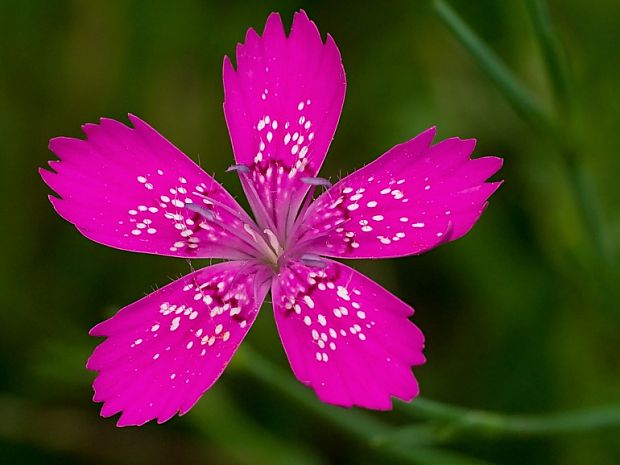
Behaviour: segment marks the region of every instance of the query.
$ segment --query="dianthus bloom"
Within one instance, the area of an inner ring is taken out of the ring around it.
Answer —
[[[317,176],[339,121],[345,93],[345,76],[338,48],[330,35],[324,43],[314,23],[299,11],[287,37],[278,13],[269,16],[262,37],[251,28],[236,52],[236,70],[226,56],[223,69],[225,97],[224,110],[236,161],[230,169],[238,174],[254,215],[250,217],[222,186],[145,122],[130,114],[132,128],[110,119],[82,126],[88,139],[54,138],[49,147],[61,160],[49,162],[54,172],[40,170],[44,180],[61,198],[49,196],[55,210],[89,239],[118,249],[185,258],[217,258],[227,260],[194,272],[129,305],[91,330],[90,335],[108,337],[91,355],[87,368],[100,372],[94,382],[94,401],[103,402],[103,417],[122,412],[117,425],[139,425],[156,418],[160,423],[188,411],[219,377],[255,319],[267,292],[271,291],[276,324],[295,377],[313,388],[322,401],[343,406],[390,409],[392,396],[408,401],[419,393],[410,367],[424,363],[422,333],[409,319],[414,309],[360,273],[327,257],[351,259],[396,257],[418,254],[463,236],[476,222],[499,183],[484,182],[501,167],[501,159],[493,157],[470,159],[476,141],[451,138],[432,146],[434,127],[394,148],[370,164],[333,184]],[[324,190],[315,200],[316,186]]]

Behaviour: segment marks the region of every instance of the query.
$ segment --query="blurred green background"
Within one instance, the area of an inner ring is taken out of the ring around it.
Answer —
[[[466,407],[510,413],[544,413],[620,403],[620,302],[617,289],[620,225],[620,61],[618,56],[620,3],[613,0],[550,0],[549,14],[571,73],[573,107],[556,101],[530,11],[524,1],[455,0],[450,4],[530,89],[537,102],[565,129],[557,139],[545,137],[545,130],[521,117],[426,1],[365,2],[293,1],[18,1],[0,0],[0,178],[3,243],[0,261],[0,464],[148,464],[187,463],[255,465],[278,464],[475,463],[451,456],[427,456],[428,448],[417,451],[415,427],[403,443],[411,454],[393,454],[380,443],[351,433],[349,425],[368,419],[395,429],[413,422],[401,405],[395,412],[371,413],[321,407],[310,391],[295,385],[266,304],[247,340],[253,352],[241,350],[217,384],[188,415],[165,424],[117,430],[112,419],[101,419],[90,398],[92,374],[84,369],[85,360],[98,341],[87,336],[88,329],[117,310],[190,269],[184,261],[118,251],[90,242],[53,212],[36,169],[53,156],[46,149],[48,139],[58,135],[81,137],[80,125],[106,115],[126,122],[127,111],[140,115],[237,194],[242,193],[236,178],[223,172],[233,159],[222,111],[221,64],[250,26],[261,30],[269,11],[280,11],[287,26],[295,9],[304,8],[323,33],[332,33],[341,50],[348,79],[348,92],[341,121],[322,175],[334,179],[362,165],[429,126],[437,124],[439,137],[477,137],[477,155],[498,155],[506,159],[500,178],[507,180],[476,227],[467,237],[419,257],[355,263],[358,268],[416,307],[415,321],[427,336],[427,365],[416,370],[424,397]],[[560,435],[458,434],[438,447],[497,464],[620,464],[619,428]]]

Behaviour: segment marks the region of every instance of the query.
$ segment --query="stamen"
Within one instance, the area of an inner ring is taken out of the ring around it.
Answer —
[[[244,223],[244,230],[251,236],[254,241],[254,242],[258,242],[257,236],[250,225],[246,223],[245,225]]]
[[[206,219],[212,221],[216,218],[214,213],[210,210],[200,205],[193,203],[189,203],[185,205],[186,208],[191,211],[199,214],[205,218]]]
[[[326,262],[319,256],[315,254],[303,254],[301,258],[301,262],[307,266],[311,267],[324,268],[327,266]]]
[[[263,227],[267,226],[273,230],[277,230],[272,217],[260,197],[253,182],[248,175],[249,169],[247,173],[241,168],[240,172],[245,174],[245,176],[240,176],[240,180],[242,184],[251,208],[255,214],[259,226]],[[227,171],[237,170],[236,166],[247,166],[245,165],[232,165]]]
[[[278,258],[273,249],[269,247],[269,246],[261,236],[253,229],[251,225],[246,223],[244,225],[244,229],[252,238],[255,244],[262,253],[269,257],[272,263],[277,263]]]
[[[278,239],[277,238],[273,232],[269,229],[264,229],[264,233],[266,234],[268,239],[271,246],[278,256],[282,255],[283,250],[279,243]]]
[[[290,209],[291,205],[289,203],[289,209],[287,213],[286,227],[285,231],[286,231],[285,237],[290,238],[294,232],[296,225],[300,225],[299,219],[304,217],[307,210],[311,204],[314,198],[314,194],[316,186],[322,186],[328,189],[332,185],[330,181],[324,178],[316,177],[303,177],[299,179],[308,185],[312,186],[306,196],[303,203],[295,215],[291,215]]]
[[[318,177],[304,177],[300,178],[300,180],[305,183],[314,186],[321,186],[328,187],[328,189],[332,185],[330,181],[324,178]]]
[[[262,239],[257,239],[251,230],[250,226],[245,221],[237,212],[236,216],[244,223],[244,229],[252,236],[253,241],[241,234],[239,234],[239,231],[230,225],[222,221],[217,219],[216,213],[200,205],[193,203],[189,203],[184,206],[189,210],[199,214],[207,220],[216,222],[218,226],[232,235],[240,239],[245,245],[250,247],[250,251],[243,251],[247,255],[253,258],[254,254],[251,252],[256,250],[256,244],[263,250],[268,250],[268,247]],[[228,209],[229,207],[221,205],[223,208]],[[236,213],[231,210],[232,215]]]
[[[235,171],[242,173],[249,173],[250,169],[247,165],[243,164],[236,164],[229,166],[226,170],[226,172],[230,172]]]

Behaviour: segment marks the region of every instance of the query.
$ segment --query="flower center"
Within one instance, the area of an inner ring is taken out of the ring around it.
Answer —
[[[282,175],[284,165],[277,162],[273,164],[261,165],[256,161],[250,165],[242,164],[235,164],[228,167],[227,172],[236,172],[239,176],[245,191],[256,222],[251,224],[244,224],[245,231],[250,237],[256,252],[256,259],[268,265],[277,273],[284,264],[290,259],[299,259],[308,266],[317,267],[324,267],[325,263],[321,258],[312,254],[306,254],[309,241],[301,241],[301,235],[304,231],[303,226],[304,216],[314,199],[314,192],[317,187],[326,188],[331,187],[331,182],[325,178],[315,177],[301,177],[299,181],[310,186],[306,193],[302,203],[298,205],[289,198],[287,202],[275,203],[271,189],[265,192],[256,190],[256,175],[262,184],[273,175],[274,170]]]

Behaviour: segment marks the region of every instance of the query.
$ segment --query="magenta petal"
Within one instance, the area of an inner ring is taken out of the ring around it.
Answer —
[[[49,147],[61,160],[49,162],[54,172],[40,169],[41,178],[62,198],[50,197],[52,204],[61,216],[75,225],[86,237],[103,244],[125,250],[182,257],[238,258],[246,256],[254,250],[222,224],[243,231],[243,224],[251,221],[228,192],[190,159],[147,124],[130,114],[134,129],[114,120],[102,118],[99,125],[89,124],[83,126],[87,140],[62,137],[51,139]],[[211,211],[213,221],[208,221],[200,213],[200,208]],[[199,208],[187,208],[190,203]]]
[[[184,414],[219,377],[253,322],[269,288],[264,269],[253,267],[244,262],[227,262],[208,267],[184,277],[122,309],[112,318],[94,327],[90,334],[96,336],[107,336],[106,340],[97,347],[88,361],[87,368],[100,372],[93,385],[95,390],[94,401],[103,402],[102,415],[107,417],[122,411],[118,426],[139,425],[156,418],[161,424],[177,413]]]
[[[321,269],[307,267],[299,262],[291,262],[280,273],[272,285],[272,294],[276,323],[292,369],[299,380],[314,389],[321,400],[330,403],[349,407],[354,405],[368,408],[385,410],[391,408],[391,396],[408,401],[418,394],[418,385],[409,367],[424,363],[423,349],[424,341],[422,333],[408,318],[414,310],[374,282],[349,267],[327,259],[326,267]]]
[[[260,224],[273,226],[282,233],[289,218],[293,217],[310,185],[300,182],[301,177],[313,177],[318,173],[334,134],[343,105],[346,83],[339,50],[330,36],[324,44],[315,25],[303,11],[295,14],[291,31],[287,38],[279,15],[275,13],[268,18],[262,37],[250,28],[244,44],[238,46],[236,55],[237,67],[236,72],[227,56],[224,62],[223,75],[225,96],[224,109],[237,164],[247,165],[251,171],[243,177],[244,187]]]
[[[503,160],[493,157],[470,159],[476,141],[452,138],[431,146],[435,130],[431,128],[406,143],[396,146],[372,163],[344,178],[316,200],[308,210],[301,239],[305,242],[314,242],[310,248],[315,253],[344,258],[374,258],[404,256],[424,252],[444,242],[459,238],[471,229],[485,208],[487,200],[499,186],[501,182],[485,183],[487,179],[500,169]]]

